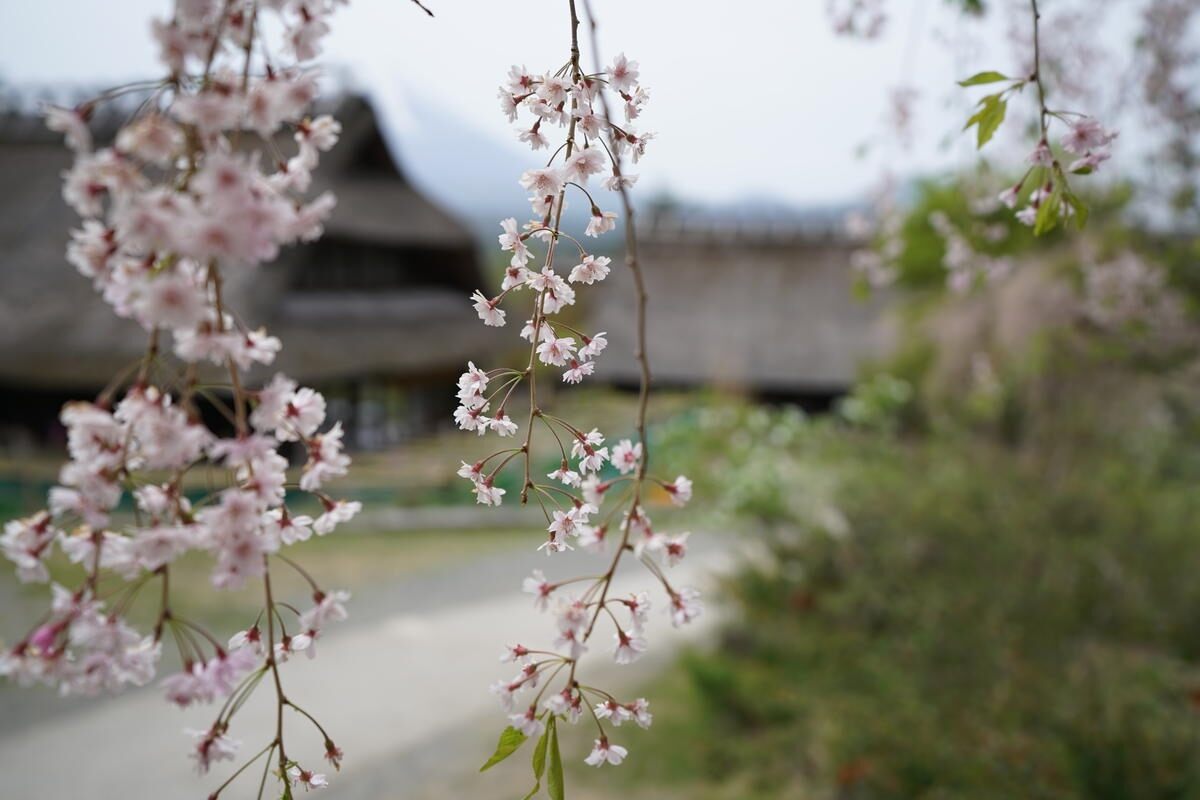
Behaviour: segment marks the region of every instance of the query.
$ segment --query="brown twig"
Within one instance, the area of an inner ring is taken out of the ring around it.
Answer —
[[[641,503],[649,456],[649,444],[647,434],[647,416],[651,379],[647,348],[646,310],[648,297],[638,253],[634,206],[622,179],[620,150],[615,139],[615,134],[610,134],[613,138],[610,150],[614,174],[625,217],[624,224],[626,263],[632,274],[635,292],[636,334],[635,357],[639,365],[640,378],[639,395],[636,417],[636,428],[642,452],[632,489],[629,517],[622,526],[622,536],[608,570],[601,579],[601,590],[596,610],[583,638],[584,642],[590,637],[606,601],[608,592],[622,557],[629,548],[629,537],[633,513]],[[599,51],[596,19],[589,0],[582,0],[587,18],[596,72],[600,73],[603,68]],[[598,95],[605,118],[612,119],[607,96],[600,91]],[[575,0],[569,0],[573,20],[577,23]],[[577,55],[577,42],[572,51]]]

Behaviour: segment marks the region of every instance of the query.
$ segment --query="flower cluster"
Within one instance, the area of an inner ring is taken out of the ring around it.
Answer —
[[[1027,158],[1028,169],[1017,183],[1000,193],[998,200],[1012,210],[1025,203],[1016,213],[1017,220],[1041,233],[1053,229],[1059,219],[1066,219],[1086,211],[1081,202],[1070,190],[1066,173],[1085,175],[1097,171],[1102,163],[1111,157],[1110,145],[1119,133],[1105,129],[1095,118],[1048,110],[1043,112],[1043,133]],[[1061,137],[1060,144],[1063,151],[1073,157],[1065,168],[1049,142],[1045,117],[1052,117],[1064,122],[1068,129]],[[1086,216],[1079,216],[1079,224],[1083,224]]]
[[[1026,160],[1028,167],[1019,181],[1002,192],[997,199],[1011,210],[1023,206],[1016,213],[1017,219],[1033,228],[1038,235],[1051,231],[1064,221],[1073,218],[1080,228],[1086,223],[1087,207],[1071,189],[1067,174],[1086,175],[1097,171],[1102,163],[1111,158],[1111,145],[1119,133],[1107,129],[1097,120],[1085,114],[1048,108],[1041,59],[1039,33],[1040,14],[1036,0],[1031,0],[1034,53],[1033,70],[1027,77],[1013,78],[995,71],[985,71],[959,82],[964,87],[1001,83],[1008,84],[1002,91],[982,97],[965,127],[975,127],[978,147],[983,148],[1006,118],[1008,100],[1028,86],[1035,86],[1038,99],[1038,139]],[[1060,153],[1051,144],[1050,126],[1056,121],[1066,128],[1059,141]]]
[[[1194,343],[1196,331],[1181,294],[1170,285],[1166,270],[1133,252],[1123,252],[1106,261],[1087,260],[1083,270],[1082,301],[1079,315],[1089,326],[1109,334],[1129,334],[1128,338],[1158,353]]]
[[[937,209],[929,214],[928,220],[931,227],[941,238],[944,244],[942,263],[947,273],[947,288],[961,295],[982,281],[993,283],[1003,279],[1013,272],[1013,260],[1007,256],[992,256],[976,249],[966,235],[952,222],[947,214]],[[984,228],[984,235],[991,240],[1002,239],[1007,236],[1007,230],[1002,224]]]
[[[282,344],[262,328],[252,328],[230,310],[222,270],[248,270],[273,259],[283,246],[318,238],[335,201],[331,194],[304,198],[321,153],[335,145],[341,126],[329,116],[306,117],[318,90],[316,75],[302,64],[319,53],[336,0],[179,0],[169,17],[152,25],[167,78],[120,88],[73,108],[48,108],[47,125],[63,134],[75,161],[64,175],[63,196],[84,220],[72,234],[67,257],[117,315],[145,327],[149,341],[145,356],[116,377],[95,402],[69,403],[62,412],[70,459],[49,494],[47,510],[6,524],[0,545],[23,581],[50,581],[47,559],[56,548],[85,571],[77,587],[54,584],[51,606],[44,619],[0,658],[0,673],[23,684],[46,683],[66,694],[90,694],[151,681],[167,634],[178,648],[183,669],[162,681],[167,699],[180,706],[225,699],[212,725],[195,736],[191,754],[200,770],[236,756],[237,742],[228,736],[234,716],[266,676],[272,681],[280,714],[274,737],[232,777],[263,756],[282,782],[320,788],[326,779],[289,759],[284,742],[283,707],[290,707],[314,723],[335,768],[343,755],[318,723],[283,694],[278,665],[298,651],[313,656],[314,642],[329,624],[345,618],[346,592],[327,592],[283,550],[312,536],[326,535],[358,513],[359,503],[330,498],[323,487],[349,469],[340,423],[328,426],[324,397],[279,373],[256,390],[245,387],[243,371],[273,362]],[[213,587],[235,589],[254,579],[263,585],[263,607],[257,621],[225,643],[171,606],[170,578],[173,562],[192,550],[211,554]],[[97,147],[87,120],[101,104],[135,93],[145,96],[109,146]],[[303,611],[274,599],[270,572],[279,563],[295,569],[312,588],[313,607]],[[145,636],[128,625],[126,615],[143,586],[159,582],[157,622]],[[292,513],[289,491],[316,499],[319,515]],[[293,470],[284,449],[306,453],[304,466]],[[223,415],[229,426],[207,426],[202,410]],[[120,587],[102,596],[101,581],[112,577]],[[264,41],[267,28],[282,31],[282,43]],[[168,334],[178,367],[163,353]],[[117,509],[124,497],[132,500],[132,515]],[[280,155],[289,137],[295,144],[291,156]]]
[[[538,548],[549,555],[577,548],[611,555],[602,574],[551,582],[538,570],[523,583],[538,609],[553,615],[553,648],[532,649],[520,644],[508,646],[501,659],[519,666],[517,674],[490,687],[511,717],[498,756],[526,737],[542,736],[539,747],[557,750],[556,724],[590,717],[599,732],[588,765],[619,764],[627,750],[609,741],[608,730],[630,720],[645,728],[652,721],[645,698],[623,701],[580,680],[580,661],[601,621],[612,624],[612,658],[620,665],[637,660],[648,647],[643,631],[652,603],[645,592],[620,597],[610,590],[621,560],[627,553],[640,560],[665,590],[667,612],[676,626],[690,621],[702,612],[696,590],[673,585],[666,571],[686,555],[688,534],[668,535],[654,526],[646,507],[647,491],[656,484],[676,506],[687,504],[693,488],[686,476],[665,481],[648,475],[645,418],[648,381],[644,342],[639,347],[643,376],[636,437],[611,442],[597,429],[575,424],[549,412],[538,401],[538,377],[548,368],[560,371],[562,381],[574,385],[593,373],[606,344],[604,332],[588,334],[568,324],[566,310],[575,304],[577,290],[602,282],[610,272],[610,259],[587,252],[581,241],[560,227],[567,196],[583,198],[591,212],[584,236],[597,237],[615,228],[617,215],[602,208],[589,186],[589,177],[603,175],[602,187],[617,194],[624,210],[627,256],[638,289],[639,337],[644,337],[644,296],[627,192],[637,178],[622,171],[623,156],[637,163],[653,135],[637,132],[631,122],[641,116],[649,94],[639,83],[639,64],[618,55],[606,69],[589,72],[580,65],[576,5],[570,1],[572,36],[570,59],[556,71],[536,72],[514,66],[499,92],[502,109],[511,121],[521,121],[517,136],[534,150],[551,150],[546,165],[525,171],[519,181],[529,192],[533,218],[521,226],[514,218],[502,221],[499,245],[512,256],[496,296],[478,292],[471,298],[484,325],[504,326],[507,305],[524,295],[532,308],[520,334],[529,343],[527,361],[520,367],[479,368],[473,362],[459,379],[456,421],[463,430],[516,438],[522,431],[508,411],[517,386],[526,386],[528,407],[523,442],[462,466],[459,475],[471,481],[478,503],[500,506],[506,492],[496,482],[507,467],[521,472],[519,502],[537,501],[545,517],[548,535]],[[533,433],[544,427],[555,468],[540,479]],[[564,265],[563,244],[572,252]],[[609,112],[619,106],[620,118]]]

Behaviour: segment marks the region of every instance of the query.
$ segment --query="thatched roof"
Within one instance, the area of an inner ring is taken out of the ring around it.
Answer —
[[[854,381],[861,361],[883,354],[892,338],[884,294],[865,302],[854,297],[849,255],[857,245],[833,227],[805,223],[756,225],[707,220],[690,223],[669,218],[649,220],[638,242],[649,295],[649,356],[655,381],[667,385],[715,385],[750,391],[792,393],[834,393],[846,390]],[[628,269],[617,259],[604,291],[592,293],[591,329],[607,331],[610,344],[597,369],[598,379],[631,384],[639,379],[634,353],[634,296]]]
[[[342,96],[329,108],[343,123],[343,136],[314,177],[314,190],[333,189],[339,200],[319,250],[309,245],[287,249],[276,263],[253,269],[230,269],[228,296],[243,299],[232,306],[250,325],[262,324],[285,342],[277,367],[303,380],[365,375],[416,375],[457,369],[470,355],[489,348],[466,298],[482,281],[471,237],[464,226],[413,188],[387,149],[370,105],[361,97]],[[41,387],[87,388],[100,386],[143,352],[147,335],[132,321],[117,319],[64,257],[69,230],[80,223],[61,198],[61,172],[70,166],[70,155],[57,135],[46,131],[38,115],[28,112],[0,111],[0,180],[7,189],[0,198],[0,382]],[[296,288],[303,273],[337,273],[340,255],[358,247],[356,268],[373,268],[414,273],[412,279],[391,277],[396,288],[355,291],[353,286]],[[112,114],[92,121],[97,141],[111,140],[120,119]]]

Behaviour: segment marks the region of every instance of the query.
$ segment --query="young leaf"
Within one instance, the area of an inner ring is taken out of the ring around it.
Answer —
[[[491,757],[480,769],[480,773],[485,771],[508,757],[520,747],[527,738],[525,734],[509,725],[501,733],[495,753]]]
[[[1007,76],[995,71],[983,71],[958,82],[959,86],[966,87],[988,84],[1002,81],[1013,80]]]
[[[964,130],[968,129],[974,124],[977,128],[977,149],[982,148],[993,136],[1005,118],[1007,103],[999,94],[985,96],[979,101],[980,108],[966,123]]]
[[[549,768],[547,778],[547,789],[551,800],[565,800],[565,792],[562,763],[559,748],[556,726],[552,723],[548,729],[549,737]]]
[[[523,800],[531,800],[541,788],[541,780],[545,770],[547,746],[551,729],[555,727],[555,718],[550,714],[547,728],[539,739],[533,753],[532,760],[532,765],[535,778],[535,785]]]
[[[536,779],[540,780],[544,773],[545,768],[547,748],[550,732],[556,729],[556,722],[552,713],[549,717],[547,728],[539,740],[535,748],[532,759],[532,765],[534,773]]]
[[[1062,200],[1061,190],[1056,186],[1049,196],[1043,200],[1036,217],[1034,227],[1034,235],[1038,236],[1051,231],[1058,225]]]
[[[1078,230],[1082,230],[1086,225],[1089,214],[1089,210],[1087,206],[1078,196],[1073,193],[1068,191],[1065,199],[1069,206],[1073,209],[1076,226]]]

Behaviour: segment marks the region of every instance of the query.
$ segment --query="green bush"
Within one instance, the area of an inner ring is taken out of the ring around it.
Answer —
[[[725,588],[738,613],[714,652],[693,654],[681,663],[684,676],[654,691],[666,695],[650,754],[629,762],[630,779],[699,780],[693,797],[998,798],[1200,798],[1200,587],[1189,566],[1200,562],[1200,499],[1194,475],[1176,468],[1166,474],[1106,451],[1046,462],[983,437],[946,435],[909,440],[756,412],[763,416],[756,429],[760,441],[782,425],[793,437],[787,447],[743,447],[773,462],[791,491],[765,491],[769,557],[753,559]],[[821,464],[822,484],[795,482],[795,476],[815,474],[804,464]],[[745,420],[728,411],[725,422],[735,429]]]

